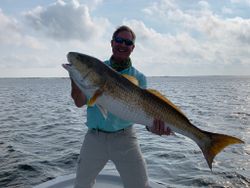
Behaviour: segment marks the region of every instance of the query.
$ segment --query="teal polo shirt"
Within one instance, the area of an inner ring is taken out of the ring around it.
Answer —
[[[133,124],[134,123],[123,120],[109,112],[108,113],[106,118],[104,117],[99,109],[96,105],[88,107],[87,108],[87,120],[86,125],[91,129],[98,129],[109,132],[114,132],[129,127],[133,125]],[[127,74],[135,77],[138,81],[141,88],[146,88],[147,86],[146,77],[132,66],[118,73],[123,74]],[[111,66],[110,60],[108,60],[103,62],[107,65]]]

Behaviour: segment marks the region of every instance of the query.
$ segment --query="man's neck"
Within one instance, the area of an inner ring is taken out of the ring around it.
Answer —
[[[117,63],[122,63],[127,62],[130,58],[125,59],[119,58],[113,56],[112,55],[111,60]]]
[[[111,67],[117,71],[119,72],[128,68],[131,67],[131,62],[130,58],[123,60],[125,59],[120,60],[122,59],[119,60],[115,58],[112,56],[110,59],[111,63]]]

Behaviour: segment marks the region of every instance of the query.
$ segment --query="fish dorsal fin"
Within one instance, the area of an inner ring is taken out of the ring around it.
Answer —
[[[147,91],[148,91],[154,95],[158,97],[164,101],[180,113],[186,117],[186,115],[174,104],[162,94],[158,91],[153,89],[147,89]]]
[[[133,76],[126,74],[122,74],[122,76],[123,76],[134,84],[138,86],[139,84],[138,80]]]

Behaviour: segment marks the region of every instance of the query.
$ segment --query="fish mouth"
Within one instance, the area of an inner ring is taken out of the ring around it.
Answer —
[[[64,63],[66,64],[62,64],[62,67],[66,69],[67,69],[73,65],[69,63]]]

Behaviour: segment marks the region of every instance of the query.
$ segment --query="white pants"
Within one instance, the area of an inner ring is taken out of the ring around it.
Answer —
[[[83,143],[78,161],[77,173],[76,174],[75,188],[93,188],[94,182],[95,184],[95,179],[99,173],[104,167],[106,163],[110,160],[114,163],[121,177],[123,184],[125,188],[150,188],[149,184],[148,179],[145,162],[142,156],[135,133],[134,129],[132,127],[116,133],[105,133],[97,131],[92,130],[88,130]]]

